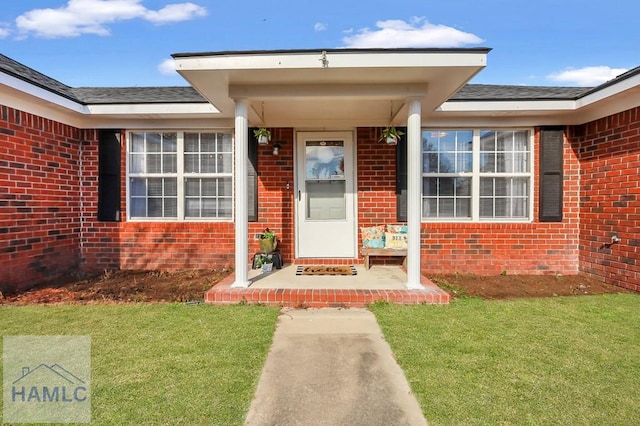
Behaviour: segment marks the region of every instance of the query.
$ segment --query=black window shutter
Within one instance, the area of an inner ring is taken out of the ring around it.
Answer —
[[[561,222],[563,218],[563,149],[564,129],[560,127],[547,127],[540,130],[540,163],[539,220],[542,222]]]
[[[98,188],[98,221],[114,221],[116,222],[121,220],[121,208],[120,204],[121,192],[121,155],[120,130],[99,130],[98,140],[99,144],[99,165]]]
[[[248,222],[258,222],[258,144],[257,139],[254,135],[253,130],[255,129],[249,128],[248,145]]]
[[[404,133],[399,139],[396,148],[396,187],[397,209],[397,222],[407,222],[407,141],[406,136],[407,128],[396,128]]]

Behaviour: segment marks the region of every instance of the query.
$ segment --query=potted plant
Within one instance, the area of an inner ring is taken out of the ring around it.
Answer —
[[[382,132],[379,141],[383,141],[390,145],[397,145],[398,139],[405,133],[392,126],[390,127],[386,127]]]
[[[272,272],[273,268],[273,262],[271,258],[267,256],[264,256],[261,267],[263,273],[267,273]]]
[[[260,269],[264,272],[271,272],[274,266],[274,261],[271,254],[264,254],[260,253],[255,256],[252,267],[254,269]]]
[[[267,227],[264,232],[260,236],[259,244],[261,253],[265,254],[269,254],[274,252],[277,246],[277,241],[276,234]]]
[[[271,132],[265,128],[263,127],[254,130],[254,135],[257,139],[260,145],[264,145],[268,144],[271,139]]]

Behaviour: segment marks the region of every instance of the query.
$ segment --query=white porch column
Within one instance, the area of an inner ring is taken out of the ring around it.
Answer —
[[[248,104],[246,100],[235,100],[235,211],[235,281],[231,287],[248,287],[250,283],[248,279],[248,174],[247,166],[248,156]]]
[[[410,98],[408,108],[407,133],[407,219],[408,237],[407,266],[407,277],[406,288],[411,289],[422,289],[420,264],[421,252],[421,179],[422,174],[421,167],[422,159],[421,147],[422,143],[421,128],[421,98]]]

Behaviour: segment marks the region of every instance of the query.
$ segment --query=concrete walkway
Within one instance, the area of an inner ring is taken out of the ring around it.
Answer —
[[[384,339],[373,314],[367,310],[358,308],[344,309],[331,308],[300,310],[284,308],[280,317],[271,348],[246,420],[247,425],[427,425],[402,371],[395,361],[390,348]]]

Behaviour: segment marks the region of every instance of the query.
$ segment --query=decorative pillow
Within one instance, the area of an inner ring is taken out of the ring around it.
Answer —
[[[407,234],[405,233],[398,233],[386,232],[385,235],[385,242],[384,247],[394,249],[408,249]]]
[[[385,246],[385,235],[383,234],[378,234],[376,235],[370,235],[370,237],[366,239],[363,239],[363,247],[378,248],[384,248]]]
[[[379,226],[367,227],[361,227],[361,232],[363,243],[363,247],[380,248],[384,248],[385,233],[384,235],[385,225],[377,225]]]
[[[379,226],[365,227],[360,227],[361,231],[362,239],[368,239],[370,236],[375,235],[384,235],[385,229],[385,225],[377,225]]]
[[[406,234],[407,232],[407,225],[405,224],[388,224],[387,227],[387,232],[396,233]]]

